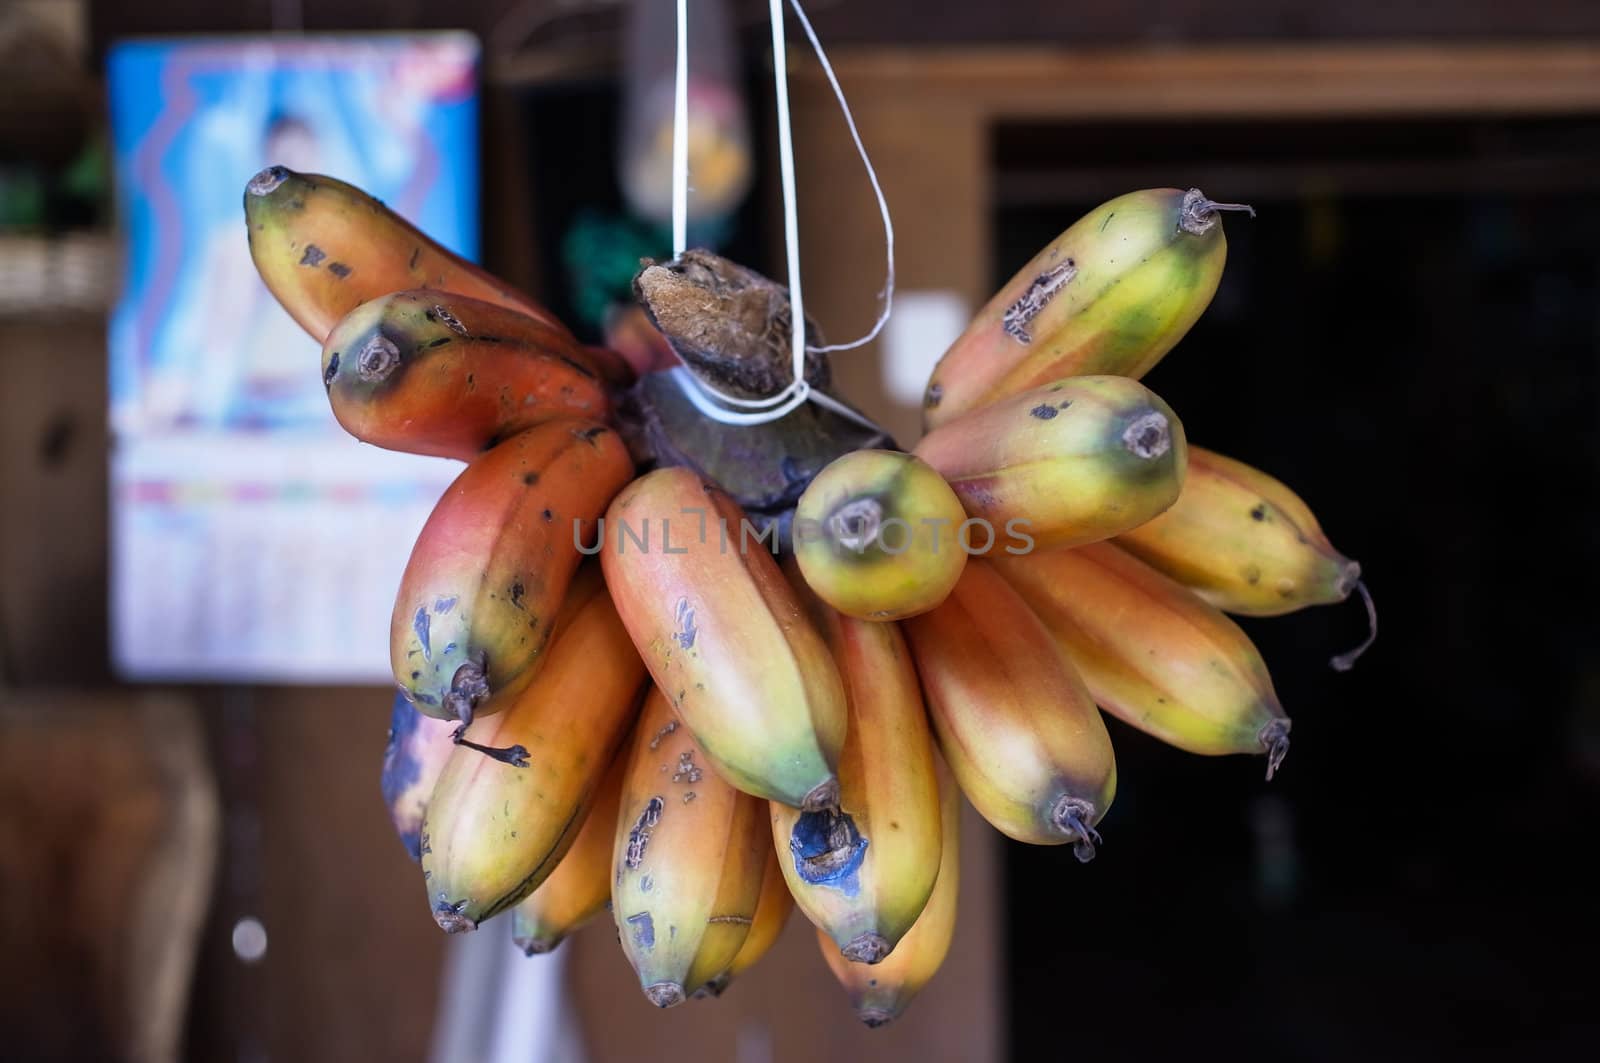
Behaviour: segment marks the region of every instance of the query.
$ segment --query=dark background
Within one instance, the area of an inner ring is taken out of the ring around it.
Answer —
[[[1264,783],[1257,759],[1187,757],[1111,719],[1119,760],[1119,797],[1105,822],[1102,858],[1081,869],[1065,850],[1007,846],[1011,1034],[1018,1059],[1054,1044],[1122,1058],[1160,1058],[1224,1048],[1233,1059],[1587,1058],[1600,1031],[1592,843],[1600,826],[1600,676],[1596,611],[1600,278],[1599,123],[1550,121],[1002,129],[994,148],[998,174],[996,283],[1097,200],[1093,168],[1052,183],[1048,174],[1092,158],[1129,188],[1161,182],[1255,204],[1257,220],[1228,216],[1229,265],[1212,309],[1146,381],[1179,411],[1191,441],[1246,459],[1282,478],[1307,498],[1336,546],[1362,563],[1382,620],[1378,643],[1347,675],[1330,671],[1326,658],[1359,642],[1366,625],[1357,603],[1242,623],[1264,653],[1294,727],[1292,751],[1276,781]],[[1047,203],[1053,183],[1079,197]]]

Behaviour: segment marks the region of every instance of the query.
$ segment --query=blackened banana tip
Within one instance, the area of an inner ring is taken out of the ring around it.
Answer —
[[[292,171],[280,165],[272,165],[263,169],[253,176],[247,184],[246,191],[247,196],[262,197],[268,196],[292,175]]]

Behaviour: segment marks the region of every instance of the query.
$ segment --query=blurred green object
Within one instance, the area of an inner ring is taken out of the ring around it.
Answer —
[[[47,218],[46,205],[47,201],[45,178],[36,167],[24,165],[0,167],[0,230],[37,230],[44,228]]]
[[[109,157],[104,136],[96,132],[86,140],[72,160],[60,169],[53,169],[35,161],[0,166],[0,231],[44,233],[98,226],[105,221],[109,196]]]
[[[562,243],[562,262],[569,281],[572,305],[580,323],[598,331],[602,327],[608,307],[617,302],[633,302],[632,281],[641,268],[641,259],[666,260],[672,256],[670,229],[629,216],[591,210],[580,212],[568,229]],[[731,228],[731,219],[719,219],[691,226],[688,235],[689,247],[714,248],[722,243]]]

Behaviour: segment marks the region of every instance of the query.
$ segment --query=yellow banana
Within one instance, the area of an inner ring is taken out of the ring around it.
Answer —
[[[572,845],[548,878],[512,910],[513,942],[529,956],[551,952],[564,939],[599,913],[610,899],[610,873],[612,848],[619,811],[622,783],[628,760],[626,747],[613,756],[612,763]]]
[[[844,738],[846,711],[842,682],[820,634],[815,630],[765,543],[744,534],[743,513],[726,494],[685,467],[654,470],[626,487],[609,508],[600,531],[603,566],[621,615],[652,674],[721,776],[748,794],[808,808],[828,807],[838,798],[834,770]]]
[[[1035,844],[1072,843],[1079,860],[1092,860],[1099,837],[1094,828],[1110,807],[1117,785],[1114,754],[1105,725],[1079,676],[1039,620],[990,563],[973,558],[951,596],[939,608],[903,623],[927,697],[929,710],[944,755],[968,799],[993,826],[1014,839]]]
[[[895,624],[854,620],[817,601],[813,611],[844,677],[849,705],[849,727],[839,767],[839,807],[806,813],[776,802],[771,805],[772,833],[789,891],[810,920],[832,937],[844,957],[873,965],[891,953],[926,904],[939,870],[940,832],[938,791],[932,742],[916,672],[906,641]]]
[[[729,786],[714,771],[657,686],[647,698],[629,758],[612,854],[612,906],[621,942],[646,997],[659,1007],[671,1007],[730,967],[748,936],[762,889],[763,873],[770,849],[763,802]]]
[[[939,771],[942,834],[941,857],[937,880],[930,896],[919,917],[891,954],[875,966],[852,962],[841,955],[826,932],[818,929],[817,937],[826,962],[849,997],[859,1019],[871,1028],[885,1025],[901,1015],[942,964],[950,948],[956,920],[959,883],[960,792],[948,771]]]
[[[606,592],[590,577],[574,582],[587,600],[560,610],[544,666],[499,715],[478,718],[465,732],[469,741],[452,752],[429,803],[423,827],[422,864],[435,919],[447,933],[465,931],[522,900],[550,875],[573,842],[615,752],[635,718],[645,671]],[[503,763],[479,751],[493,746],[508,754]]]
[[[914,456],[903,452],[867,449],[850,452],[834,460],[815,477],[797,502],[793,525],[794,551],[806,582],[816,594],[840,612],[867,620],[892,620],[931,609],[944,599],[959,577],[967,557],[956,538],[966,516],[961,502],[937,472]]]
[[[720,996],[734,979],[757,962],[768,952],[783,930],[794,907],[794,902],[781,869],[777,850],[769,847],[766,866],[762,873],[761,889],[752,923],[743,944],[727,969],[710,980],[693,994],[696,999]]]
[[[924,402],[926,424],[934,428],[983,405],[1063,377],[1102,374],[1142,377],[1189,331],[1217,290],[1226,256],[1226,243],[1218,212],[1251,208],[1210,201],[1197,189],[1152,189],[1117,197],[1085,215],[1030,261],[978,313],[933,370]]]
[[[1003,559],[995,562],[1078,668],[1098,704],[1121,719],[1183,750],[1208,755],[1251,753],[1267,755],[1267,779],[1272,778],[1288,749],[1290,724],[1279,703],[1265,665],[1255,647],[1234,622],[1178,584],[1112,544],[1097,544],[1074,550]]]
[[[949,482],[971,519],[988,525],[976,534],[963,529],[963,546],[975,553],[1011,552],[1067,547],[1104,539],[1138,526],[1168,508],[1179,496],[1184,477],[1187,447],[1181,424],[1168,405],[1138,382],[1117,375],[1070,378],[1006,398],[936,428],[920,441],[914,451]]]
[[[1360,566],[1335,550],[1307,505],[1283,483],[1249,465],[1195,446],[1189,450],[1189,471],[1181,495],[1170,509],[1148,522],[1117,537],[1117,544],[1226,612],[1260,616],[1280,615],[1311,605],[1343,601],[1360,580]]]
[[[362,303],[401,290],[432,288],[491,302],[565,330],[549,310],[441,246],[361,189],[330,177],[297,173],[281,166],[269,166],[248,182],[243,201],[251,254],[262,279],[287,312],[321,344],[339,319]]]

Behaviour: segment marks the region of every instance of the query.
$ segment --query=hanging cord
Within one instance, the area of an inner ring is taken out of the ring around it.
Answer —
[[[674,368],[675,379],[699,413],[724,424],[749,426],[768,423],[782,418],[809,400],[877,432],[882,428],[844,404],[811,387],[805,376],[805,317],[801,279],[792,133],[788,93],[787,57],[782,0],[769,0],[787,264],[790,296],[792,379],[778,394],[753,400],[727,394],[694,376],[685,367]],[[687,0],[677,0],[677,65],[675,91],[673,174],[673,225],[675,258],[686,250],[688,169],[687,158]],[[849,350],[870,341],[880,332],[889,313],[893,287],[893,234],[886,202],[842,92],[815,33],[797,0],[791,0],[840,104],[876,194],[885,228],[888,266],[882,313],[869,334],[848,344],[814,348],[819,351]]]

